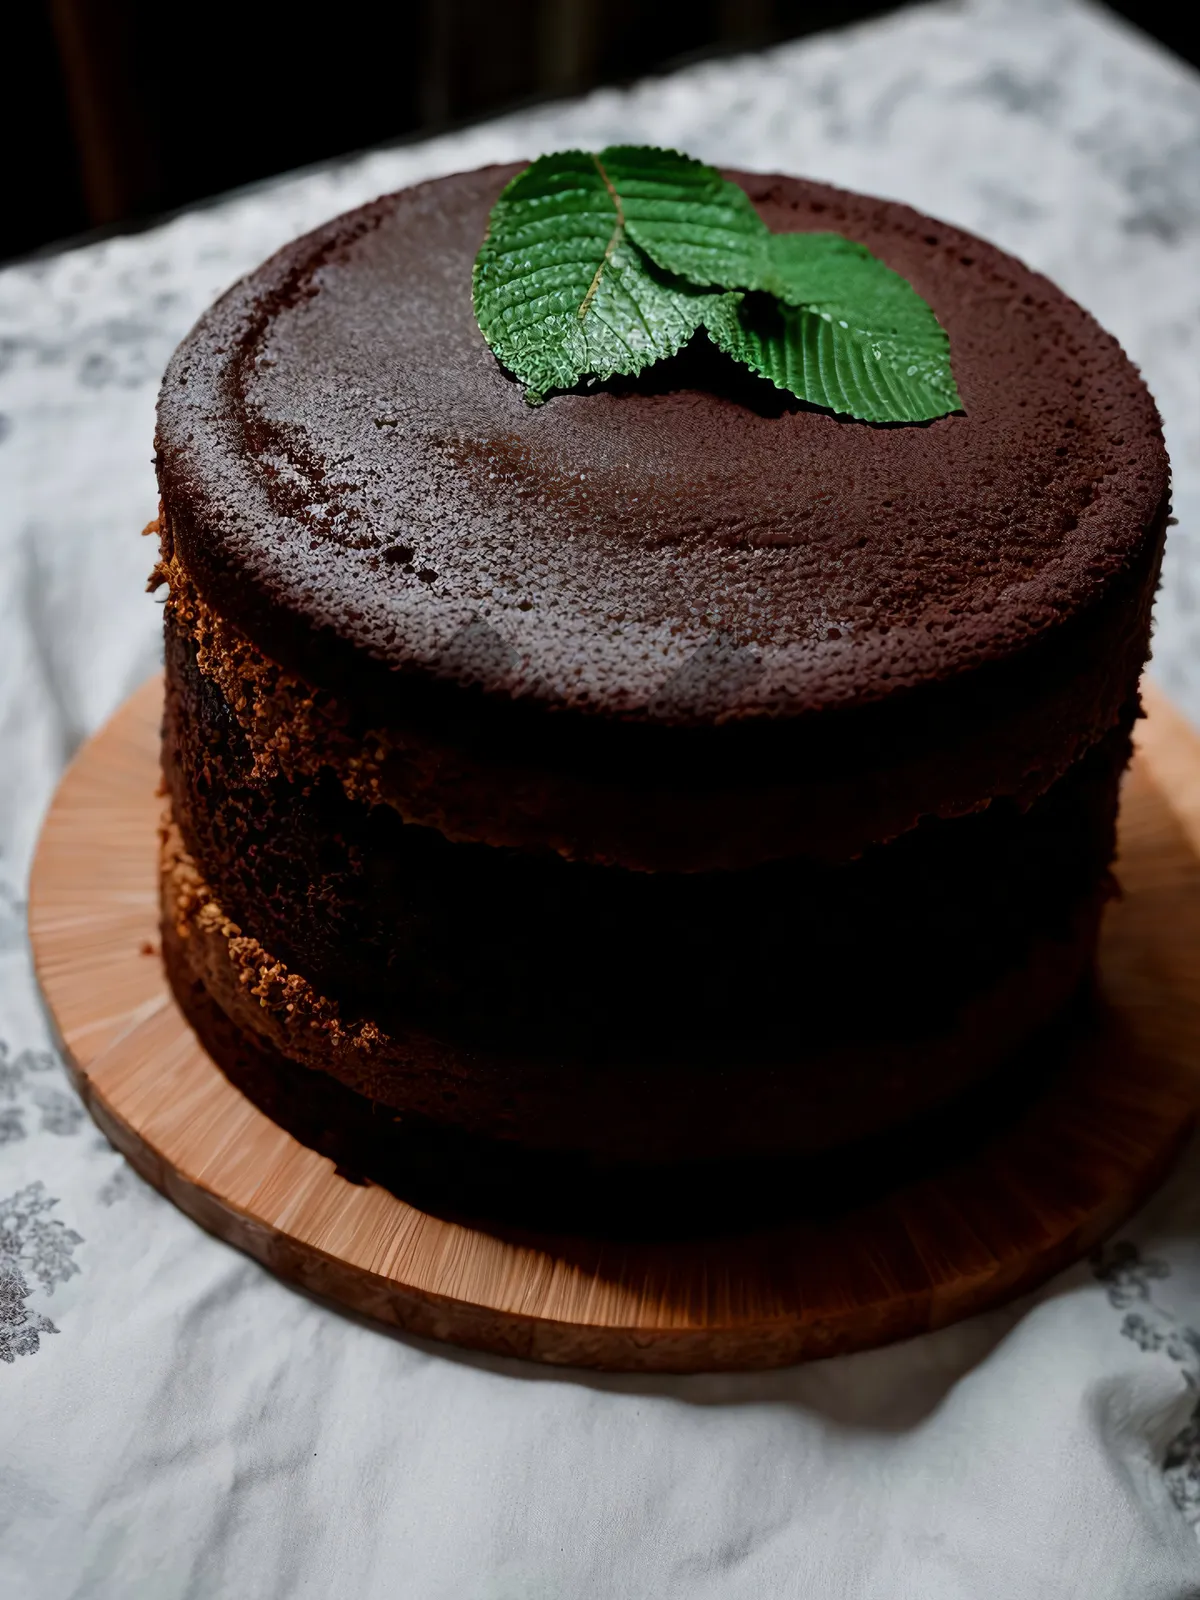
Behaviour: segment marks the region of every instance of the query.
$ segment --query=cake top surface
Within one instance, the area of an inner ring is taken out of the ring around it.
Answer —
[[[291,244],[212,307],[176,352],[163,382],[157,441],[160,486],[175,543],[206,599],[270,651],[303,659],[318,680],[321,643],[400,671],[557,707],[686,725],[873,701],[1019,654],[1101,599],[1155,535],[1167,492],[1167,465],[1155,405],[1117,343],[1061,292],[988,244],[901,206],[794,179],[736,174],[772,230],[833,230],[860,241],[913,284],[945,325],[965,411],[926,424],[877,426],[807,408],[697,344],[642,376],[530,406],[488,349],[472,314],[470,266],[510,167],[461,174],[386,197]]]

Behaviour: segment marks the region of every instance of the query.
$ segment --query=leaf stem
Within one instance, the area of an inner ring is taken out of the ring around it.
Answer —
[[[623,234],[625,221],[621,200],[599,157],[592,152],[592,159],[614,205],[617,220],[611,237],[578,311],[578,318],[582,322],[597,291],[604,272]]]

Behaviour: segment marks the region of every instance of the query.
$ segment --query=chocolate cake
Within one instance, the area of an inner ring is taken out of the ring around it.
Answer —
[[[904,207],[793,179],[735,174],[772,230],[833,230],[863,243],[916,286],[947,330],[964,410],[924,425],[872,426],[800,404],[717,356],[702,336],[656,369],[531,406],[485,344],[471,310],[471,264],[510,168],[488,168],[390,195],[296,241],[235,287],[204,316],[173,357],[161,393],[157,439],[166,630],[164,953],[175,991],[219,1060],[254,1055],[347,1121],[369,1117],[401,1151],[502,1188],[538,1168],[609,1187],[667,1175],[695,1196],[730,1173],[784,1172],[897,1140],[975,1085],[1014,1072],[1087,981],[1110,879],[1119,779],[1127,761],[1168,509],[1167,463],[1154,403],[1118,344],[1052,285],[985,243]]]

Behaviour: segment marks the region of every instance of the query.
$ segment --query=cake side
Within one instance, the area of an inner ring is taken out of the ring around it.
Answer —
[[[351,799],[329,771],[303,782],[264,773],[219,687],[201,671],[190,640],[168,621],[164,773],[177,825],[215,896],[232,920],[353,1016],[364,1016],[390,1031],[416,1025],[472,1043],[599,1063],[637,1053],[649,1070],[666,1057],[805,1061],[836,1043],[869,1048],[887,1039],[928,1039],[1042,939],[1067,937],[1079,909],[1107,890],[1119,775],[1128,757],[1130,715],[1030,806],[1004,799],[953,821],[930,820],[888,845],[834,862],[800,856],[734,872],[639,872],[468,842],[402,821],[392,808]]]

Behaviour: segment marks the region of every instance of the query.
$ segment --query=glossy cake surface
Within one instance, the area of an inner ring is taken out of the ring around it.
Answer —
[[[642,1163],[827,1148],[915,1116],[993,1069],[1065,1006],[1085,975],[1109,878],[1118,778],[1126,760],[1167,511],[1167,466],[1154,405],[1117,344],[1053,287],[988,245],[901,207],[785,178],[739,177],[772,229],[832,229],[862,241],[914,284],[946,326],[965,411],[920,426],[870,426],[803,407],[696,346],[642,378],[527,406],[473,323],[469,271],[493,201],[512,170],[497,167],[387,197],[288,247],[206,314],[170,364],[158,413],[163,577],[169,582],[165,767],[174,818],[164,872],[168,955],[177,985],[200,985],[237,1027],[395,1111],[519,1146]]]

